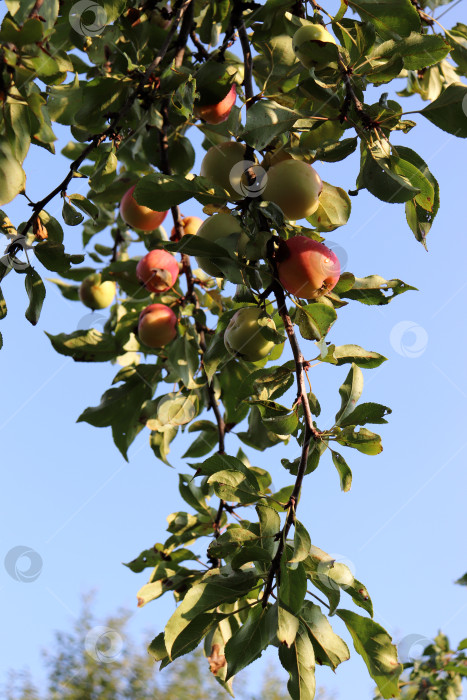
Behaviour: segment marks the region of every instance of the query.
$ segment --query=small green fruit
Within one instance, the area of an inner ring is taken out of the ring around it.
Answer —
[[[264,324],[271,329],[277,330],[273,319],[264,314],[261,309],[254,307],[245,307],[238,310],[232,317],[228,325],[224,335],[224,342],[228,351],[248,361],[253,362],[260,360],[267,356],[275,346],[275,343],[266,339],[262,334],[260,329],[259,318],[264,319]]]
[[[111,304],[116,292],[116,284],[112,281],[106,281],[102,282],[102,277],[100,273],[95,273],[85,278],[82,282],[79,289],[79,296],[83,304],[93,310],[106,308]]]
[[[207,218],[200,227],[196,235],[209,241],[216,243],[219,239],[230,235],[234,233],[242,233],[242,229],[239,220],[230,214],[224,213],[218,213]],[[222,277],[223,273],[220,269],[210,258],[206,257],[196,256],[196,260],[199,267],[206,273],[215,277]]]
[[[325,67],[337,59],[338,54],[336,41],[332,35],[320,24],[309,24],[299,28],[293,37],[293,47],[295,54],[304,67],[308,68],[317,67]]]

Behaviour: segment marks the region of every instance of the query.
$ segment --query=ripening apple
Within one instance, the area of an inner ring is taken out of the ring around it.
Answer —
[[[298,297],[308,299],[316,298],[332,290],[339,280],[340,274],[340,265],[337,256],[326,246],[305,236],[298,235],[284,241],[282,258],[278,263],[277,268],[280,282],[287,291]]]
[[[209,105],[200,105],[195,103],[194,108],[194,114],[209,124],[215,125],[223,122],[227,120],[237,97],[236,86],[232,85],[229,91],[225,97],[217,103]]]
[[[120,208],[120,215],[127,225],[133,228],[145,231],[152,231],[158,228],[164,220],[167,214],[167,210],[162,212],[154,210],[142,205],[138,204],[133,195],[136,185],[133,185],[124,195],[121,201]]]
[[[150,291],[158,294],[164,292],[174,286],[179,274],[179,266],[174,256],[166,250],[160,249],[155,249],[146,254],[138,263],[136,269],[136,275],[140,282]]]
[[[188,216],[186,217],[182,217],[181,221],[183,228],[183,235],[193,235],[197,233],[199,229],[203,222],[201,218],[194,216]],[[176,233],[175,225],[171,232],[171,236],[174,237]]]
[[[197,233],[198,236],[214,243],[219,239],[235,233],[242,233],[242,229],[238,218],[226,213],[217,213],[207,218],[200,227]],[[196,260],[199,267],[206,273],[215,277],[220,277],[224,275],[219,268],[211,259],[206,257],[196,256]]]
[[[139,317],[138,326],[138,335],[141,342],[145,345],[152,348],[157,348],[165,346],[173,340],[177,333],[176,329],[177,317],[171,308],[163,304],[157,303],[150,305],[143,309]]]
[[[235,355],[239,356],[243,359],[252,362],[260,360],[267,356],[275,346],[274,342],[266,339],[262,334],[260,329],[259,318],[264,319],[264,325],[276,331],[276,327],[273,319],[268,316],[258,307],[245,307],[238,310],[232,317],[228,325],[224,335],[224,342],[228,351]]]
[[[227,141],[209,148],[201,164],[200,175],[209,179],[212,183],[221,187],[229,193],[228,198],[226,195],[226,200],[235,201],[242,200],[245,196],[241,181],[243,172],[238,173],[231,170],[240,163],[245,161],[245,145],[234,141]]]
[[[295,33],[293,37],[293,49],[297,57],[304,67],[309,68],[315,67],[320,68],[324,68],[337,59],[338,53],[337,45],[333,36],[329,33],[327,29],[320,24],[311,24],[300,27]]]
[[[318,208],[319,200],[323,185],[320,177],[311,165],[297,160],[283,160],[270,168],[267,172],[267,182],[263,195],[263,199],[273,202],[279,206],[287,220],[299,220],[312,214]]]
[[[96,273],[88,276],[82,281],[79,290],[79,296],[83,304],[93,310],[106,308],[111,304],[116,292],[116,287],[115,282],[109,280],[102,282],[102,277],[100,273]]]

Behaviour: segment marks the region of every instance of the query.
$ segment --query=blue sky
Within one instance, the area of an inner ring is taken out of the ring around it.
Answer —
[[[455,645],[467,635],[467,594],[452,582],[467,570],[465,547],[465,497],[467,369],[463,354],[467,339],[465,316],[467,244],[465,218],[465,142],[438,130],[419,115],[411,116],[420,125],[407,135],[398,132],[391,141],[418,150],[441,185],[441,208],[428,239],[428,253],[415,241],[405,221],[403,205],[386,205],[364,191],[352,199],[352,214],[348,225],[328,235],[348,256],[347,269],[359,276],[378,273],[387,279],[398,277],[420,290],[402,295],[386,307],[367,307],[354,302],[342,309],[328,339],[337,344],[355,343],[385,355],[389,360],[376,370],[364,370],[365,386],[362,401],[377,401],[394,409],[387,426],[380,426],[385,451],[375,458],[345,450],[354,478],[351,493],[340,493],[337,473],[326,455],[317,471],[306,478],[297,517],[308,527],[314,544],[350,564],[357,578],[366,584],[375,606],[375,617],[398,641],[414,634],[429,639],[441,628]],[[178,471],[190,471],[180,458],[188,445],[183,437],[175,443],[170,457],[175,470],[154,459],[145,430],[135,440],[126,463],[112,443],[110,431],[75,422],[84,408],[97,404],[118,369],[108,364],[79,364],[54,352],[44,332],[71,332],[89,320],[87,308],[63,299],[51,283],[39,325],[33,329],[23,316],[27,305],[23,276],[10,274],[2,284],[9,311],[2,323],[0,433],[2,456],[1,561],[16,546],[31,547],[43,560],[39,576],[29,583],[17,581],[0,565],[1,617],[8,642],[3,649],[1,670],[29,666],[36,677],[43,677],[40,649],[51,643],[53,630],[67,628],[79,611],[81,594],[94,587],[98,591],[96,613],[103,617],[123,605],[135,610],[129,627],[147,641],[161,629],[175,605],[168,596],[137,611],[135,593],[146,580],[146,574],[135,575],[121,565],[155,542],[165,540],[166,515],[185,507],[178,495]],[[346,700],[371,697],[372,680],[351,646],[352,658],[334,673],[318,667],[317,680]],[[33,147],[26,161],[27,194],[38,201],[62,179],[70,161]],[[349,369],[318,364],[309,375],[322,407],[319,428],[327,427],[339,406],[338,389]],[[270,468],[276,488],[293,482],[280,465],[280,457],[295,458],[298,449],[292,444],[263,453],[244,448],[253,464]],[[353,190],[359,162],[355,155],[342,163],[315,165],[322,178],[334,184]],[[15,224],[29,217],[25,198],[3,207]],[[80,252],[80,229],[66,227],[67,252]],[[267,662],[260,660],[251,670],[251,685],[257,684]],[[182,206],[183,214],[201,215],[201,206],[193,201]],[[66,128],[57,127],[57,152],[69,139]],[[310,341],[300,341],[306,358],[316,357],[317,350]],[[240,442],[229,435],[226,449],[235,455]],[[462,17],[457,7],[446,18],[446,27]],[[420,106],[416,98],[401,101],[407,111]],[[85,193],[86,187],[78,180],[69,192]],[[335,619],[335,628],[351,644],[341,622]],[[59,198],[48,209],[59,219]],[[109,236],[103,232],[95,240],[105,244]],[[197,173],[202,155],[198,148]]]

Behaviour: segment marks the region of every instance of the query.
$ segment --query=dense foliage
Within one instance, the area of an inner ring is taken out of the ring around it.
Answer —
[[[123,457],[138,433],[147,427],[154,456],[167,464],[172,440],[194,438],[184,454],[188,466],[180,476],[180,493],[190,511],[169,514],[168,539],[144,549],[128,566],[136,573],[151,568],[149,582],[138,591],[139,606],[172,592],[179,606],[149,648],[163,668],[203,642],[210,667],[220,684],[230,693],[234,676],[273,644],[290,678],[287,688],[292,699],[308,700],[315,696],[315,663],[334,669],[350,655],[347,644],[332,629],[333,616],[341,619],[384,699],[398,696],[402,667],[389,634],[372,619],[372,602],[364,585],[313,542],[297,511],[303,483],[323,459],[332,460],[345,492],[352,486],[346,448],[374,456],[382,451],[380,436],[364,426],[387,423],[388,406],[360,402],[364,371],[380,366],[385,357],[350,343],[336,347],[325,339],[341,308],[349,304],[384,305],[414,287],[396,278],[387,281],[374,273],[358,279],[350,271],[315,282],[305,299],[288,279],[285,262],[301,263],[292,249],[299,237],[318,242],[350,219],[352,197],[365,188],[379,200],[405,206],[408,227],[424,246],[440,204],[438,183],[421,156],[409,147],[391,145],[393,131],[409,135],[415,124],[386,90],[397,77],[407,80],[400,97],[417,93],[427,102],[417,113],[451,135],[467,138],[466,102],[467,28],[462,23],[447,31],[429,13],[438,0],[423,3],[407,0],[344,0],[333,16],[316,4],[279,0],[264,2],[177,0],[171,5],[153,0],[104,0],[100,1],[7,0],[8,11],[1,25],[0,76],[0,205],[28,194],[22,164],[31,144],[54,152],[54,122],[70,127],[72,139],[62,151],[72,164],[54,189],[32,205],[29,221],[16,225],[2,211],[0,225],[8,244],[0,269],[4,289],[11,274],[23,275],[29,302],[25,318],[36,325],[46,295],[41,269],[61,275],[53,281],[65,297],[98,309],[108,307],[117,288],[105,326],[49,336],[55,351],[81,362],[116,362],[121,366],[98,406],[86,408],[78,420],[109,428]],[[342,403],[331,425],[319,425],[320,403],[306,382],[313,360],[350,368],[339,391]],[[227,435],[234,429],[246,449],[263,451],[283,442],[289,445],[290,455],[281,465],[291,476],[291,485],[273,494],[271,473],[253,465],[243,450],[231,455]],[[173,215],[173,230],[144,230],[143,219],[129,227],[129,205],[116,208],[134,184],[133,212],[142,206]],[[138,263],[142,248],[180,255],[173,269],[156,264],[157,291],[150,291]],[[65,252],[63,227],[46,209],[60,195],[64,223],[82,227],[84,253]],[[197,235],[186,234],[178,206],[193,198],[202,204],[210,223]],[[339,188],[339,162],[358,150],[361,158],[353,192]],[[189,129],[200,130],[211,160],[204,160],[201,175],[191,173],[196,159]],[[337,163],[334,183],[322,183],[310,164]],[[236,336],[239,309],[251,309],[243,339]],[[206,555],[198,558],[189,546],[206,537]],[[279,362],[286,342],[294,359]],[[112,245],[101,243],[100,234],[110,229]],[[291,407],[278,402],[290,395],[297,384]],[[0,294],[1,317],[8,311]],[[360,613],[340,606],[355,603]]]

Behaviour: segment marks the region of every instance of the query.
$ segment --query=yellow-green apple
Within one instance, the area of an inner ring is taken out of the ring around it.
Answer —
[[[316,298],[332,290],[340,278],[340,265],[337,256],[326,246],[305,236],[298,235],[284,241],[279,254],[280,258],[277,267],[279,279],[283,287],[289,292],[298,297],[308,299]]]
[[[323,187],[321,178],[312,166],[297,160],[283,160],[270,168],[267,172],[267,182],[263,195],[263,199],[273,202],[279,206],[287,220],[296,220],[305,218],[313,213],[317,209],[319,202],[319,196]]]
[[[197,233],[198,237],[215,243],[220,239],[235,233],[242,233],[242,229],[238,218],[226,213],[217,213],[207,218],[200,227]],[[209,257],[196,256],[196,260],[199,267],[206,273],[215,277],[220,277],[224,275],[216,264]]]
[[[232,85],[229,91],[225,97],[217,103],[208,105],[200,105],[195,103],[194,108],[194,114],[209,124],[215,125],[223,122],[227,120],[232,108],[235,103],[237,94],[235,85]]]
[[[224,336],[224,342],[228,351],[250,362],[254,362],[264,358],[271,352],[275,345],[273,341],[268,340],[262,335],[259,320],[261,319],[264,325],[274,330],[277,330],[273,319],[266,315],[260,308],[251,306],[239,309],[232,317],[226,329]]]
[[[338,120],[334,120],[328,119],[315,128],[310,131],[302,133],[300,140],[300,147],[312,150],[316,150],[320,148],[323,143],[330,140],[335,141],[339,140],[344,132],[344,128]]]
[[[181,221],[183,228],[183,235],[193,235],[197,233],[199,229],[203,222],[201,218],[193,216],[182,217]],[[176,233],[175,227],[173,227],[171,232],[171,236],[174,237]]]
[[[121,201],[120,208],[120,214],[122,218],[130,227],[146,231],[152,231],[158,228],[164,220],[167,214],[167,210],[162,212],[153,210],[145,206],[138,204],[133,195],[136,185],[133,185],[124,195]]]
[[[171,308],[163,304],[157,303],[150,305],[143,309],[139,317],[138,326],[138,335],[141,342],[145,345],[152,348],[157,348],[165,346],[173,340],[177,333],[176,329],[177,317]]]
[[[100,273],[96,273],[88,276],[82,281],[79,290],[79,296],[83,304],[93,310],[106,308],[111,304],[116,292],[116,287],[115,282],[109,280],[103,281]]]
[[[320,24],[309,24],[301,27],[296,31],[293,37],[293,47],[295,54],[304,67],[308,68],[317,67],[325,67],[337,59],[338,53],[337,45],[334,38],[325,27]]]
[[[244,190],[242,186],[242,179],[243,171],[237,174],[238,164],[245,161],[245,145],[234,141],[227,141],[209,148],[201,164],[200,175],[209,179],[212,183],[221,187],[229,193],[225,200],[236,201],[240,200],[245,197]]]
[[[138,278],[150,292],[159,293],[165,292],[175,284],[179,274],[179,266],[173,255],[167,251],[162,249],[155,249],[146,254],[138,263],[136,269],[136,274]]]

